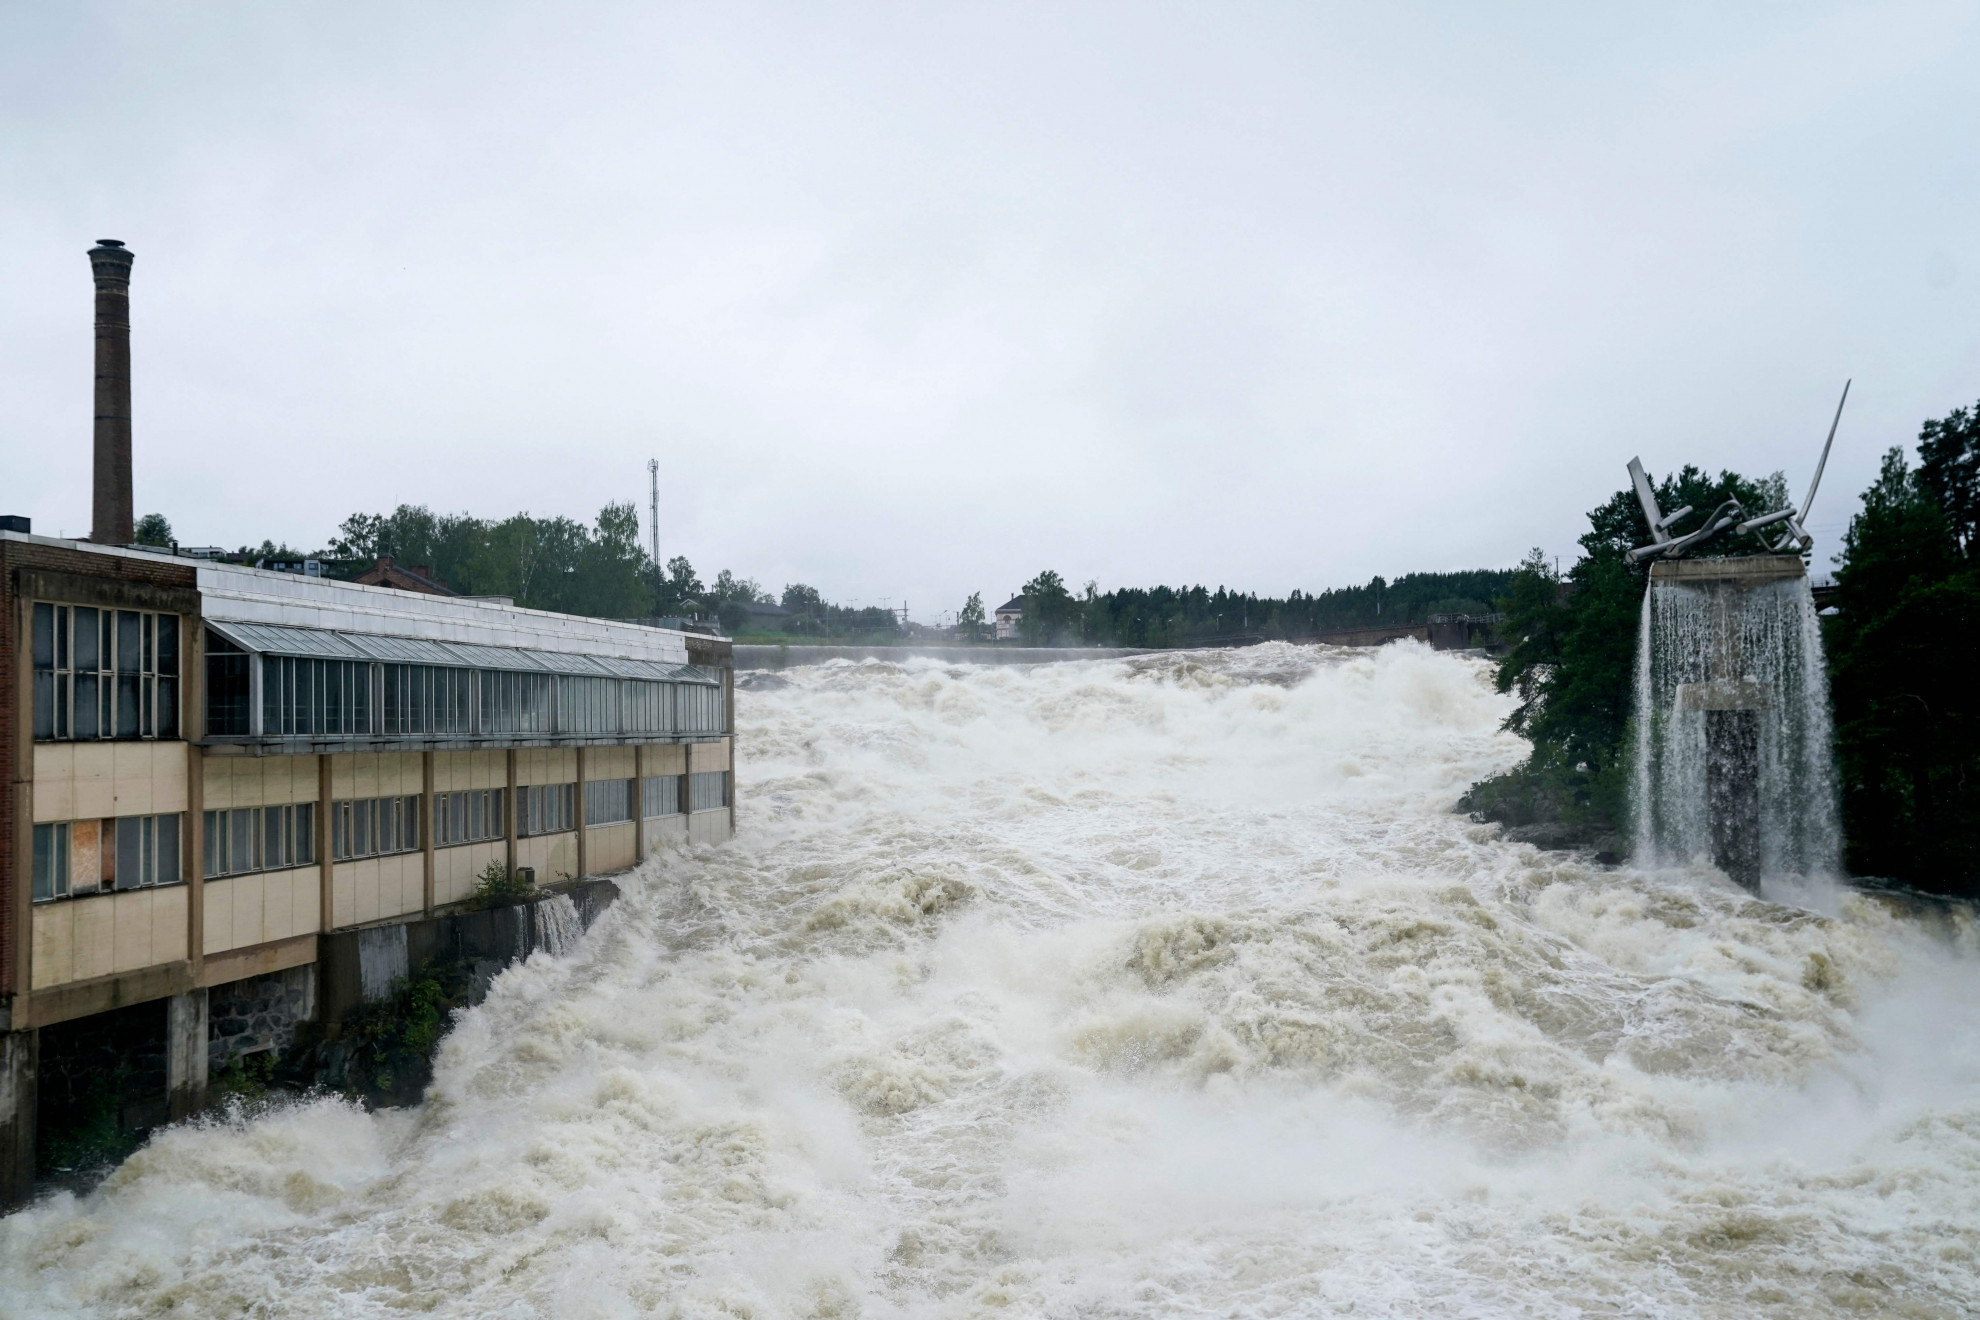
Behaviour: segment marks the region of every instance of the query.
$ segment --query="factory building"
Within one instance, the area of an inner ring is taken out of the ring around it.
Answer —
[[[417,921],[463,903],[491,862],[526,872],[542,887],[625,869],[667,843],[726,840],[734,830],[730,643],[719,638],[517,608],[507,601],[346,582],[193,559],[131,545],[128,249],[104,243],[90,253],[97,280],[96,524],[89,542],[34,536],[19,518],[0,521],[0,760],[10,790],[0,805],[0,1204],[18,1204],[33,1186],[40,1033],[138,1005],[163,1005],[164,1107],[176,1118],[202,1103],[209,1053],[209,994],[241,995],[258,979],[310,989],[324,940],[336,932]]]

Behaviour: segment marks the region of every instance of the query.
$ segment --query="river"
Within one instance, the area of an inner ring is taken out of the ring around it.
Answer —
[[[1406,644],[1355,652],[1279,646],[1030,667],[844,662],[755,679],[739,696],[741,836],[730,845],[656,857],[572,953],[514,967],[445,1040],[427,1104],[373,1115],[332,1099],[286,1103],[163,1132],[86,1198],[58,1195],[0,1225],[0,1310],[11,1316],[957,1316],[1957,1316],[1980,1311],[1980,942],[1966,919],[1927,922],[1819,881],[1759,902],[1708,871],[1616,871],[1504,841],[1449,811],[1465,786],[1521,757],[1484,664]]]

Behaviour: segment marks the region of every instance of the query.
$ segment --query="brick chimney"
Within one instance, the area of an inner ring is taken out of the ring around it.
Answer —
[[[128,546],[134,539],[131,427],[129,279],[134,256],[120,241],[104,239],[89,251],[95,285],[95,386],[92,542]]]

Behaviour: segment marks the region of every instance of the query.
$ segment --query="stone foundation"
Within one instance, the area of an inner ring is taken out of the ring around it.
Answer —
[[[208,1048],[210,1069],[217,1071],[241,1056],[264,1051],[284,1051],[292,1045],[299,1025],[314,1018],[316,1010],[316,966],[305,965],[263,976],[249,978],[213,987],[209,993],[209,1029]]]

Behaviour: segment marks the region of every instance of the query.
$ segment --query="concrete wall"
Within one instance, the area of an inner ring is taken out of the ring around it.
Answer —
[[[109,742],[105,743],[38,743],[33,746],[33,819],[37,822],[58,822],[92,818],[184,812],[187,805],[187,745],[183,742]]]
[[[645,750],[645,775],[650,776],[678,775],[685,772],[686,747],[681,744],[648,746]]]
[[[729,770],[731,765],[729,739],[724,739],[718,742],[690,744],[691,771],[697,773]]]
[[[506,850],[505,840],[495,840],[436,848],[434,860],[435,873],[434,898],[436,906],[444,906],[465,900],[473,894],[481,873],[490,863],[504,861]]]
[[[627,779],[635,776],[635,749],[631,746],[597,746],[586,749],[586,780]]]
[[[443,751],[434,754],[434,789],[436,793],[478,789],[503,789],[507,784],[506,751]]]
[[[361,924],[423,911],[424,894],[424,860],[420,851],[337,863],[332,876],[332,927]]]
[[[523,748],[516,752],[518,786],[576,782],[576,753],[574,748],[557,748]]]
[[[41,903],[33,906],[32,988],[36,990],[186,959],[188,955],[188,886],[181,884]]]
[[[203,952],[208,955],[316,932],[321,925],[320,866],[312,866],[208,880],[203,891]]]
[[[372,754],[337,754],[332,756],[332,800],[346,800],[423,793],[423,759],[419,753],[376,753]]]
[[[537,885],[550,885],[566,878],[575,878],[577,870],[576,843],[577,836],[575,830],[544,835],[522,837],[517,840],[517,866],[534,868]]]
[[[685,818],[688,841],[695,844],[712,844],[724,841],[732,836],[731,813],[726,809],[697,812]]]
[[[669,816],[647,818],[645,822],[646,842],[649,854],[661,846],[678,845],[687,842],[689,836],[688,817],[680,814]]]
[[[203,810],[219,810],[317,801],[319,796],[318,758],[314,756],[208,756],[204,757]]]
[[[587,835],[587,868],[594,874],[624,870],[635,864],[635,827],[631,821],[589,828]]]

